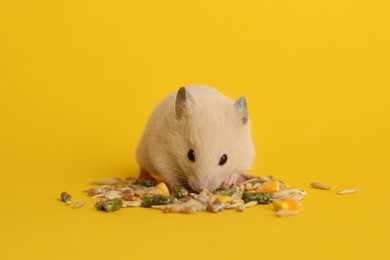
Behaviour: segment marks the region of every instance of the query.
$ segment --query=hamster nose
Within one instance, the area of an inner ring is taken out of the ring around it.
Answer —
[[[217,189],[218,187],[219,189],[219,184],[212,180],[207,180],[207,181],[203,183],[204,184],[199,187],[200,188],[200,192],[204,186],[208,191],[210,191],[211,192]]]

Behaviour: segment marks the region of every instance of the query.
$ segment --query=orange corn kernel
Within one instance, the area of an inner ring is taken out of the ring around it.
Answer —
[[[167,186],[164,182],[161,182],[155,186],[155,189],[159,190],[160,192],[161,190],[161,195],[166,196],[170,196],[170,194],[169,190]]]
[[[271,181],[264,182],[261,186],[260,186],[258,191],[261,192],[278,192],[279,190],[280,184],[279,186],[279,181],[275,180]]]
[[[273,201],[273,206],[275,210],[282,210],[280,209],[287,210],[298,210],[299,206],[299,204],[297,200],[289,198],[285,198],[283,199],[278,199]]]

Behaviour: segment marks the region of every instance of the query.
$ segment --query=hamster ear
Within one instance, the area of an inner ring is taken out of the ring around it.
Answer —
[[[235,111],[237,112],[239,116],[243,126],[244,125],[248,122],[249,115],[248,112],[247,101],[245,97],[243,96],[242,96],[235,102],[234,107]]]
[[[181,87],[178,91],[177,93],[175,105],[175,109],[176,115],[178,119],[181,119],[186,116],[185,115],[188,110],[189,106],[193,101],[193,99],[189,92],[185,87]]]

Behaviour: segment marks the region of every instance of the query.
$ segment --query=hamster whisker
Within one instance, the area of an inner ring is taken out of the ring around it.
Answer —
[[[185,176],[185,172],[183,170],[169,166],[164,166],[176,172],[176,173],[180,173],[178,174]]]

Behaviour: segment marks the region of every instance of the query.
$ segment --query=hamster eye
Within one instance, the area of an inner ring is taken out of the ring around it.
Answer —
[[[221,159],[220,157],[219,165],[221,166],[225,164],[227,162],[228,158],[226,154],[222,155]]]
[[[192,149],[191,148],[188,152],[187,156],[190,161],[195,162],[195,151]]]

